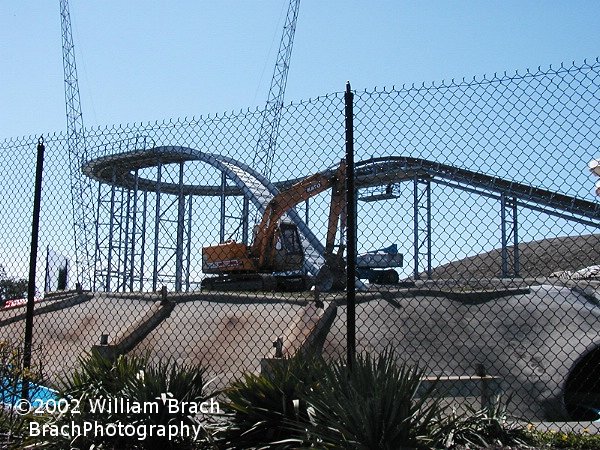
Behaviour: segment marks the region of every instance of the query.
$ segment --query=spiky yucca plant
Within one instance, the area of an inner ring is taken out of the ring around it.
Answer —
[[[431,443],[430,435],[439,411],[439,401],[430,397],[429,392],[419,398],[415,398],[424,372],[419,369],[397,364],[394,351],[385,351],[381,354],[373,358],[368,354],[359,354],[353,362],[351,369],[343,362],[335,362],[326,367],[324,375],[324,384],[320,390],[310,392],[306,399],[309,406],[308,410],[311,415],[311,426],[309,436],[314,446],[330,448],[379,449],[428,448]]]
[[[479,409],[474,408],[468,405],[462,405],[465,411],[458,415],[455,410],[444,416],[440,416],[432,436],[438,447],[443,448],[453,448],[457,446],[463,446],[475,448],[485,448],[493,445],[500,446],[514,446],[524,449],[530,448],[533,440],[528,434],[527,430],[518,425],[509,423],[509,417],[507,411],[507,405],[510,399],[505,402],[499,401],[492,405]]]
[[[72,422],[83,427],[84,423],[117,424],[130,424],[148,426],[155,425],[166,426],[170,424],[203,425],[202,418],[183,409],[172,412],[160,399],[167,396],[178,402],[202,402],[215,394],[208,392],[204,368],[200,366],[192,366],[180,365],[170,360],[152,363],[149,356],[123,355],[113,361],[95,352],[80,361],[80,366],[66,381],[60,393],[61,398],[77,399],[79,408],[76,414],[71,410],[57,416],[40,418],[40,420],[59,427]],[[196,448],[198,443],[187,436],[178,436],[173,440],[157,435],[141,440],[141,436],[105,435],[88,435],[68,439],[63,436],[47,437],[34,443],[34,448],[62,449],[67,448],[122,449],[189,449]],[[108,404],[113,400],[121,400],[143,404],[149,402],[159,406],[158,411],[148,410],[138,411],[132,408],[116,408],[116,410],[92,410],[91,404],[104,401]]]
[[[299,354],[292,358],[284,358],[273,366],[270,375],[245,374],[242,379],[235,382],[226,390],[227,400],[224,407],[230,418],[230,425],[223,434],[222,445],[227,448],[281,448],[296,447],[304,441],[305,429],[309,423],[305,398],[309,392],[320,391],[325,364],[321,358],[307,354]]]

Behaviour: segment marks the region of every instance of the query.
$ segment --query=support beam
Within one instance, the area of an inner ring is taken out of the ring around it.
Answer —
[[[510,198],[502,192],[500,196],[501,243],[501,276],[504,278],[519,277],[520,267],[519,259],[518,238],[517,207],[517,202],[515,198]],[[509,243],[512,237],[512,244]]]
[[[152,291],[156,293],[158,282],[158,266],[159,248],[160,228],[161,194],[162,168],[162,163],[159,159],[157,167],[157,171],[156,188],[155,192],[156,198],[154,232],[154,244],[153,263],[152,286]]]
[[[179,162],[179,184],[180,188],[178,198],[177,227],[177,233],[175,253],[175,292],[182,292],[183,259],[184,234],[185,220],[185,197],[183,192],[184,170],[184,162]]]
[[[420,279],[421,265],[422,256],[426,257],[424,267],[429,280],[432,275],[432,252],[431,229],[431,183],[429,178],[421,179],[416,173],[413,178],[413,231],[414,239],[413,243],[414,259],[414,280]],[[420,192],[421,185],[424,185],[424,189]]]

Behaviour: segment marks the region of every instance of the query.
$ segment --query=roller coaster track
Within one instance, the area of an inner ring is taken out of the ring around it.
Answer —
[[[418,178],[427,178],[451,187],[494,197],[504,195],[519,201],[519,205],[600,228],[600,204],[520,183],[418,158],[391,156],[366,160],[356,163],[356,186],[360,188],[389,185]],[[134,177],[138,170],[159,165],[192,161],[199,161],[209,164],[225,174],[236,185],[226,187],[225,195],[242,195],[249,199],[262,214],[267,204],[279,190],[293,184],[296,180],[272,183],[257,171],[246,164],[225,156],[206,153],[191,148],[175,146],[162,146],[146,150],[141,150],[105,155],[89,161],[83,168],[85,174],[95,180],[129,189],[156,191],[156,181],[146,178]],[[306,270],[315,276],[324,261],[322,255],[325,248],[299,216],[295,210],[291,210],[286,217],[298,225],[306,255]],[[222,195],[222,187],[161,183],[160,192],[176,195],[182,192],[186,195],[213,196]]]
[[[121,153],[95,159],[86,164],[83,168],[85,174],[98,181],[126,188],[133,189],[136,184],[136,180],[133,172],[137,170],[162,164],[168,164],[186,161],[200,161],[208,164],[225,173],[227,177],[235,183],[237,190],[226,190],[226,195],[242,195],[251,200],[260,213],[263,213],[268,203],[278,192],[277,187],[257,171],[245,164],[228,157],[203,152],[185,147],[162,146],[147,150]],[[305,252],[305,268],[311,275],[316,275],[319,269],[324,263],[323,257],[324,247],[319,240],[302,220],[294,209],[287,213],[287,218],[295,223],[298,227]],[[176,195],[181,191],[185,195],[221,195],[221,186],[199,186],[187,185],[182,188],[177,184],[161,183],[161,192]],[[156,191],[156,182],[148,179],[138,178],[138,189],[152,191]]]
[[[492,193],[509,197],[525,202],[520,204],[529,208],[595,226],[600,227],[600,203],[592,202],[536,187],[452,166],[417,158],[391,156],[371,159],[356,163],[356,175],[358,187],[364,187],[394,183],[412,178],[416,176],[431,178],[439,183],[484,195]],[[580,218],[586,218],[591,220],[585,221]]]

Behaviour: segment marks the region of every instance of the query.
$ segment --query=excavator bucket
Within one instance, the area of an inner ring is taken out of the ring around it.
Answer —
[[[318,273],[315,280],[315,288],[322,292],[337,291],[343,291],[346,287],[347,280],[346,263],[345,259],[341,255],[333,253],[327,253],[324,255],[325,263],[321,268]]]

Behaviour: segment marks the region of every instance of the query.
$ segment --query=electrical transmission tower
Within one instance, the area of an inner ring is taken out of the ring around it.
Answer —
[[[83,174],[81,168],[87,160],[87,154],[78,82],[68,0],[60,0],[61,28],[62,33],[63,61],[67,126],[67,138],[70,174],[71,192],[71,197],[73,212],[74,236],[76,255],[77,279],[82,285],[91,288],[91,274],[89,268],[90,258],[89,237],[94,220],[94,213],[91,180]]]
[[[262,122],[254,162],[255,168],[269,179],[271,175],[283,105],[285,91],[299,8],[300,0],[290,0],[287,13],[281,41],[267,101],[262,118]]]

